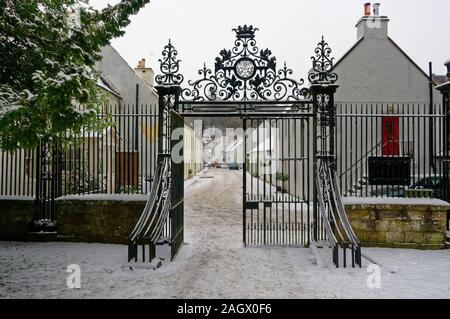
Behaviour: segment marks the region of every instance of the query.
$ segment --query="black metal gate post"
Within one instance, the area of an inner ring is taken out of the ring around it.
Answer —
[[[176,111],[179,107],[180,96],[182,91],[180,85],[183,81],[183,76],[178,74],[179,66],[178,53],[169,40],[168,44],[163,51],[164,60],[160,60],[161,64],[161,71],[163,74],[156,77],[156,81],[159,85],[155,87],[159,96],[159,133],[158,146],[159,152],[158,161],[162,164],[165,158],[170,158],[170,176],[168,177],[169,193],[165,196],[170,196],[170,212],[169,217],[165,223],[160,241],[170,242],[171,248],[171,259],[174,259],[184,242],[184,161],[183,157],[184,147],[182,147],[179,154],[172,154],[176,144],[183,143],[184,135],[174,137],[173,133],[184,129],[184,120]]]
[[[177,58],[178,53],[169,40],[164,49],[160,67],[162,74],[154,78],[159,85],[155,87],[159,96],[158,133],[158,155],[156,171],[152,184],[147,204],[133,231],[128,238],[129,242],[128,259],[138,261],[138,246],[142,245],[142,259],[145,263],[146,257],[145,251],[148,244],[149,248],[149,262],[156,256],[156,245],[170,245],[171,259],[175,257],[184,242],[184,220],[183,216],[184,194],[184,166],[183,151],[178,155],[182,158],[175,158],[172,151],[177,143],[183,143],[184,132],[177,137],[173,134],[175,129],[184,130],[184,120],[176,111],[179,107],[180,96],[182,91],[180,85],[183,81],[183,76],[178,74],[180,62]]]
[[[332,165],[333,169],[336,169],[335,146],[336,113],[334,102],[334,95],[338,87],[335,83],[338,78],[336,74],[332,72],[334,58],[330,56],[331,50],[323,37],[316,50],[316,55],[313,59],[313,71],[309,75],[309,79],[311,83],[311,91],[313,102],[313,133],[314,137],[313,144],[313,178],[315,182],[318,178],[319,160],[327,166]],[[313,194],[314,198],[313,207],[313,241],[325,240],[322,227],[320,223],[319,212],[319,202],[317,185],[314,181],[313,188]]]
[[[61,156],[58,142],[40,142],[37,148],[37,156],[36,193],[36,212],[35,219],[31,227],[31,232],[56,232],[56,220],[57,216],[55,199],[61,195]]]
[[[360,243],[353,230],[347,217],[336,175],[337,166],[335,150],[336,136],[336,112],[334,97],[338,87],[336,83],[338,76],[333,71],[333,60],[329,46],[322,38],[313,58],[313,71],[309,74],[310,88],[313,100],[314,112],[313,110],[315,140],[314,147],[314,195],[313,229],[315,242],[323,242],[328,241],[332,250],[333,262],[337,268],[341,263],[347,268],[347,252],[351,253],[352,266],[361,265],[361,250]],[[338,253],[341,247],[343,256]]]
[[[248,171],[247,162],[247,127],[247,119],[245,116],[243,119],[243,132],[244,130],[243,137],[243,185],[242,202],[242,206],[243,228],[243,246],[246,247],[247,245],[247,238],[246,234],[247,230],[246,223],[247,218],[246,215],[246,209],[247,183],[247,169]]]
[[[334,139],[335,141],[335,130],[336,128],[334,100],[334,95],[339,85],[331,84],[312,84],[311,89],[313,98],[314,110],[314,133],[315,133],[313,154],[314,158],[314,181],[318,178],[317,173],[319,160],[323,162],[326,166],[331,166],[334,170],[336,165]],[[314,241],[323,240],[320,227],[318,208],[318,193],[316,183],[314,183],[314,200],[313,225]]]
[[[173,260],[178,253],[184,242],[184,146],[180,148],[176,147],[178,143],[184,144],[184,132],[180,135],[180,131],[184,130],[184,119],[174,111],[171,111],[171,128],[174,133],[171,138],[171,150],[173,152],[179,149],[179,154],[171,153],[171,207],[169,223],[167,226],[170,232],[171,252],[171,259]]]
[[[450,60],[445,63],[445,65],[447,68],[447,82],[435,88],[442,92],[443,98],[443,113],[445,114],[444,127],[442,131],[443,133],[442,139],[443,143],[443,152],[442,157],[443,163],[442,167],[443,171],[442,174],[444,178],[444,198],[446,201],[450,201],[450,178],[449,174],[450,166]]]

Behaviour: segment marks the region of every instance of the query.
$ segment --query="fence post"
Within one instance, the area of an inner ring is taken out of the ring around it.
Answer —
[[[443,112],[445,115],[444,123],[444,127],[442,131],[443,149],[442,155],[443,163],[443,170],[442,174],[444,179],[444,194],[445,200],[450,201],[450,181],[449,177],[450,161],[450,147],[449,143],[450,131],[450,59],[444,64],[447,68],[447,81],[435,88],[440,91],[443,97]]]
[[[316,184],[319,160],[327,165],[332,165],[334,170],[336,169],[335,146],[336,112],[334,102],[334,95],[339,85],[319,83],[317,84],[312,84],[310,89],[313,97],[314,117],[314,162],[313,160],[314,171],[314,241],[320,240],[320,231],[318,223],[319,217],[318,211],[317,184]]]
[[[315,51],[316,55],[312,57],[313,65],[313,69],[309,75],[308,78],[311,83],[310,91],[312,96],[313,102],[313,182],[313,241],[323,240],[320,235],[321,231],[319,223],[319,209],[317,183],[318,178],[319,160],[323,163],[325,162],[331,164],[336,168],[335,149],[336,112],[334,102],[334,95],[339,87],[335,83],[338,78],[337,74],[332,72],[334,58],[331,57],[331,49],[322,36],[322,40],[318,45]]]
[[[170,215],[168,223],[165,227],[164,237],[170,237],[171,243],[171,258],[173,259],[181,247],[184,241],[184,160],[175,162],[172,156],[172,149],[175,143],[172,139],[172,134],[175,128],[184,128],[184,120],[178,116],[179,107],[182,90],[180,85],[183,81],[183,76],[178,73],[179,69],[179,61],[177,58],[178,53],[169,40],[162,53],[163,57],[160,67],[162,74],[157,76],[155,79],[158,85],[155,87],[159,96],[159,151],[158,162],[162,164],[164,157],[171,157],[170,168],[171,173],[169,179],[168,184],[170,188],[171,200]],[[182,142],[184,137],[182,137],[180,143]]]

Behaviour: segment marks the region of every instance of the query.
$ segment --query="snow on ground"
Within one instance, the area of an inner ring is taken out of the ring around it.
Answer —
[[[370,290],[366,285],[368,274],[366,269],[335,269],[329,263],[328,251],[302,248],[242,248],[241,173],[227,170],[209,170],[204,174],[213,178],[196,178],[186,184],[186,243],[175,262],[167,264],[155,271],[149,267],[138,267],[125,262],[127,246],[74,243],[34,243],[0,242],[0,298],[450,298],[450,251],[430,251],[375,249],[363,249],[364,255],[381,266],[381,289]],[[71,290],[66,287],[66,267],[71,264],[78,264],[81,268],[81,289]],[[371,263],[365,259],[365,266]]]

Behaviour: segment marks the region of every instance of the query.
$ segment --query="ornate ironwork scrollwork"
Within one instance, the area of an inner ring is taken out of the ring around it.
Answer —
[[[179,64],[181,61],[177,59],[178,52],[172,44],[169,39],[169,43],[165,47],[162,53],[163,59],[159,59],[160,64],[160,68],[162,75],[156,76],[155,81],[160,85],[168,86],[173,85],[180,85],[184,80],[183,75],[178,73],[180,68]]]
[[[315,50],[315,55],[311,58],[313,62],[313,71],[309,73],[308,77],[309,81],[313,84],[331,84],[335,83],[338,79],[337,73],[332,72],[334,65],[334,57],[331,57],[332,50],[329,46],[327,42],[326,43],[323,36],[321,40]]]
[[[303,101],[311,99],[311,93],[309,88],[303,86],[305,82],[303,79],[297,80],[293,79],[293,71],[284,64],[283,68],[277,69],[277,60],[270,49],[259,50],[254,36],[258,29],[252,26],[243,25],[232,30],[237,34],[232,50],[223,49],[215,60],[214,69],[208,68],[205,64],[198,72],[200,79],[193,81],[189,81],[189,87],[182,90],[181,95],[182,100],[189,101],[293,101]],[[331,57],[331,49],[322,36],[322,41],[318,45],[312,58],[313,70],[307,77],[312,84],[334,84],[338,78],[337,74],[332,72],[334,58]],[[163,58],[159,60],[162,74],[156,76],[156,82],[161,86],[180,85],[184,80],[183,75],[179,73],[180,65],[178,58],[178,52],[169,40],[162,53]]]
[[[316,103],[318,107],[319,120],[318,124],[322,127],[326,127],[333,126],[334,124],[334,112],[333,105],[330,104],[330,96],[327,94],[318,94],[316,98]]]
[[[183,89],[182,96],[183,100],[204,101],[240,101],[253,100],[297,101],[309,99],[310,94],[309,89],[302,87],[304,79],[297,81],[292,78],[293,71],[285,66],[281,69],[277,70],[276,58],[269,49],[260,50],[256,45],[255,33],[259,29],[245,25],[232,30],[236,33],[235,46],[230,50],[225,49],[220,52],[220,56],[216,58],[214,71],[206,66],[199,70],[200,79],[195,81],[189,81],[190,88]]]

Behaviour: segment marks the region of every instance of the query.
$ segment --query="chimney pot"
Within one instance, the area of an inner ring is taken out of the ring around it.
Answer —
[[[366,16],[370,16],[371,14],[371,3],[366,3],[364,6],[364,15]]]
[[[138,64],[137,68],[145,68],[145,63],[146,61],[143,57],[139,62],[138,60]]]
[[[373,15],[375,16],[379,16],[380,14],[380,5],[382,4],[378,3],[374,3],[376,4],[373,4]]]

